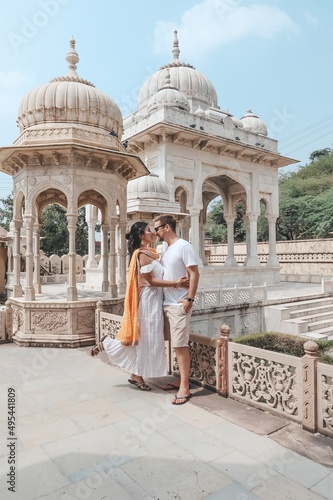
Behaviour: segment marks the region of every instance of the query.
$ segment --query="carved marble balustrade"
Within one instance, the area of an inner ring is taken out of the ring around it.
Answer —
[[[190,378],[193,383],[209,389],[224,397],[229,397],[262,410],[297,423],[310,432],[319,432],[333,438],[333,366],[318,362],[318,345],[311,339],[304,344],[305,355],[301,358],[236,343],[229,340],[230,329],[226,324],[220,327],[221,338],[210,338],[191,333],[189,345],[191,359]],[[121,316],[104,311],[102,301],[96,305],[96,343],[105,335],[116,336],[122,320]],[[179,375],[178,365],[174,355],[170,355],[170,344],[166,342],[169,367],[169,373]]]

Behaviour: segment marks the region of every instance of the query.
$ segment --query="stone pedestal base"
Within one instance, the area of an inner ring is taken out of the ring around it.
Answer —
[[[14,343],[21,346],[58,347],[78,347],[95,345],[95,318],[96,302],[101,301],[105,310],[115,314],[122,314],[123,306],[123,298],[109,299],[102,300],[100,298],[95,300],[81,300],[75,303],[68,303],[64,301],[52,302],[53,303],[38,301],[27,303],[21,299],[9,299],[6,304],[8,305],[6,312],[10,316],[12,321],[7,322],[12,325],[11,337]]]

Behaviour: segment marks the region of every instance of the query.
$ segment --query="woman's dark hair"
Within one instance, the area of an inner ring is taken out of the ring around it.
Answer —
[[[125,237],[128,241],[127,245],[128,251],[130,258],[131,259],[133,252],[141,246],[141,237],[144,233],[146,228],[148,225],[148,223],[140,221],[133,224],[129,232],[125,234]]]

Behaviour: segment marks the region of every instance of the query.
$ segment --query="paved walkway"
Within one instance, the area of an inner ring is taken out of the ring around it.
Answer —
[[[127,374],[105,362],[105,353],[98,357],[91,358],[89,348],[68,349],[26,348],[4,343],[0,348],[0,416],[1,436],[0,459],[0,498],[19,500],[130,500],[209,499],[238,500],[333,499],[333,440],[305,432],[295,425],[193,386],[194,397],[185,405],[177,407],[170,404],[172,395],[154,386],[152,392],[142,392],[127,383]],[[11,436],[8,423],[13,392],[16,404],[15,436]],[[7,490],[12,483],[15,493]]]

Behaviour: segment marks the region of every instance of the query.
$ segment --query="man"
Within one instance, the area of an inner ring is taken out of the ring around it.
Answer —
[[[160,241],[165,243],[161,256],[161,263],[163,267],[163,280],[177,280],[188,274],[189,280],[189,286],[188,290],[179,288],[163,288],[164,298],[163,305],[166,321],[166,327],[169,326],[172,345],[175,352],[179,368],[180,376],[180,383],[178,391],[171,404],[180,405],[184,404],[189,400],[192,395],[189,388],[190,360],[190,355],[188,346],[189,340],[189,326],[192,310],[193,303],[196,294],[199,278],[198,261],[193,248],[190,243],[177,236],[176,231],[176,220],[174,216],[166,214],[158,216],[154,222],[154,229]]]

